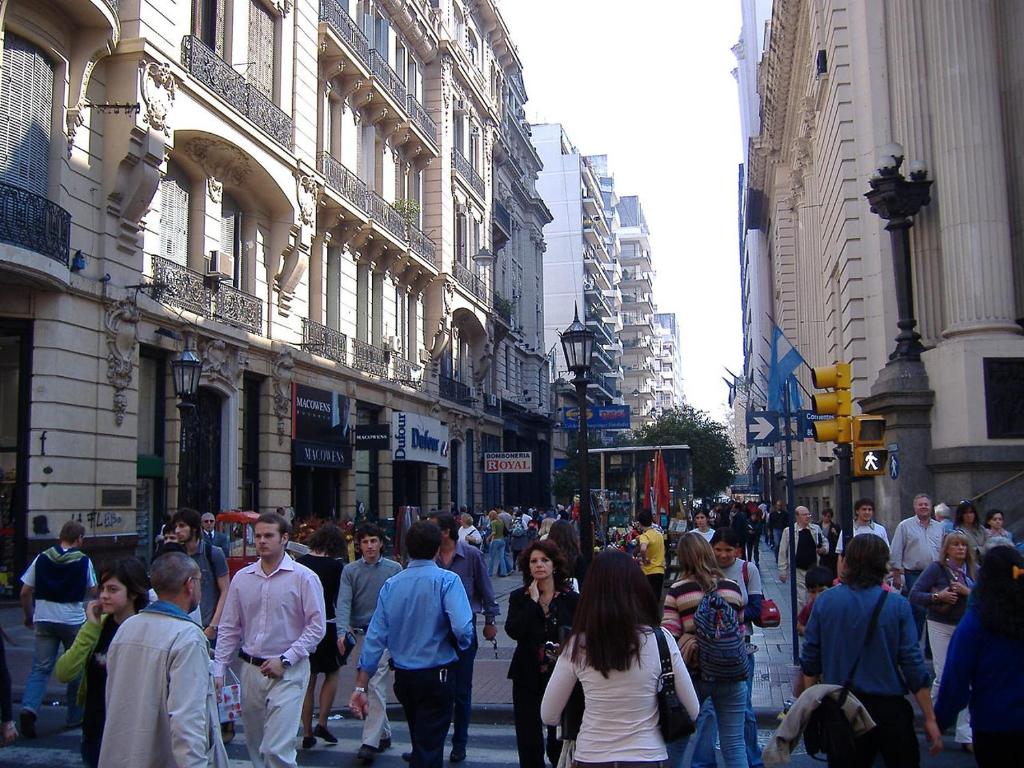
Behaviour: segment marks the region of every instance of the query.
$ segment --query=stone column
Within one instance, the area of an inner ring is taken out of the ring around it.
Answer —
[[[948,462],[950,472],[962,472],[962,462],[946,449],[988,444],[983,363],[985,357],[1024,356],[1024,342],[1015,318],[1007,171],[997,58],[997,38],[993,0],[963,3],[958,0],[939,0],[927,3],[927,13],[923,15],[933,130],[935,185],[933,195],[937,198],[940,221],[944,293],[946,298],[943,340],[923,357],[937,395],[933,416],[931,465],[939,467]]]
[[[376,450],[378,474],[377,512],[380,520],[393,519],[396,512],[394,494],[394,475],[391,451],[387,450]],[[377,423],[391,425],[394,411],[393,407],[387,406],[379,410]]]

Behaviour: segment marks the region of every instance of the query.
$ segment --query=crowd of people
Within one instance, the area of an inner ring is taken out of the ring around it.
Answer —
[[[921,764],[910,694],[921,711],[929,751],[941,749],[941,730],[955,725],[955,737],[981,766],[1002,765],[1024,734],[1024,561],[997,510],[982,517],[969,500],[944,511],[922,493],[890,539],[869,498],[856,500],[852,541],[845,542],[829,509],[815,522],[806,506],[735,504],[695,509],[684,533],[670,538],[647,509],[640,511],[629,534],[588,558],[581,552],[576,522],[568,510],[494,509],[482,516],[433,512],[405,532],[403,557],[387,558],[382,529],[367,522],[354,531],[358,559],[349,558],[343,530],[326,523],[306,542],[309,552],[295,559],[286,552],[291,524],[277,513],[261,514],[253,529],[258,559],[229,578],[223,548],[210,521],[187,509],[179,511],[149,571],[134,557],[95,567],[82,550],[85,529],[67,522],[57,544],[35,558],[21,580],[26,623],[36,631],[36,649],[19,716],[22,735],[33,737],[40,704],[51,671],[68,684],[68,723],[82,725],[81,756],[87,766],[224,766],[234,720],[225,713],[225,685],[241,692],[238,710],[249,756],[255,768],[296,766],[298,749],[338,741],[327,727],[342,665],[353,661],[357,672],[348,707],[364,721],[356,761],[368,766],[393,744],[386,694],[391,685],[405,713],[412,749],[402,757],[415,767],[443,765],[448,737],[452,764],[466,760],[478,639],[495,641],[500,613],[491,579],[518,571],[523,585],[510,593],[503,631],[516,643],[509,669],[520,766],[662,765],[716,767],[716,740],[727,768],[755,768],[791,748],[824,696],[807,693],[845,688],[874,727],[860,730],[849,754],[828,757],[830,766],[870,766],[879,753],[889,767]],[[802,652],[795,692],[802,695],[763,756],[752,702],[757,650],[752,633],[765,614],[760,559],[762,540],[775,555],[780,581],[796,580]],[[669,668],[674,693],[692,724],[692,736],[665,741],[660,725],[659,690]],[[0,702],[5,744],[16,738],[5,665],[1,663]]]

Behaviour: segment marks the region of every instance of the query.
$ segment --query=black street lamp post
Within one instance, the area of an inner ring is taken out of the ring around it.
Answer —
[[[203,364],[190,347],[186,337],[185,347],[180,356],[171,362],[172,376],[178,404],[180,424],[177,505],[178,509],[186,507],[195,508],[197,504],[195,474],[189,468],[196,457],[196,431],[198,418],[196,400]]]
[[[595,333],[591,331],[579,320],[577,307],[574,314],[574,321],[560,336],[568,370],[574,374],[573,385],[576,390],[579,413],[578,434],[578,448],[580,503],[579,527],[581,554],[585,565],[589,565],[593,557],[594,545],[594,535],[588,472],[589,468],[587,402],[588,374],[590,370],[595,338]]]
[[[897,345],[889,361],[919,361],[923,348],[920,335],[915,329],[916,323],[913,298],[911,258],[909,231],[913,224],[912,218],[930,201],[930,187],[932,183],[923,164],[911,162],[909,179],[899,172],[904,159],[902,146],[892,143],[883,148],[877,173],[869,182],[871,189],[865,195],[869,202],[871,211],[888,222],[885,227],[891,237],[898,316],[899,333],[896,339]]]

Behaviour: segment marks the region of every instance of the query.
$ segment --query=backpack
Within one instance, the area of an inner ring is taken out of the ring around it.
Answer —
[[[746,679],[749,666],[749,656],[740,623],[735,609],[730,605],[715,590],[704,594],[694,614],[701,678],[706,681],[737,681]]]
[[[526,536],[527,534],[526,526],[524,525],[522,516],[517,516],[513,521],[511,533],[512,538],[521,538]]]
[[[808,528],[799,531],[797,535],[797,544],[794,558],[795,566],[800,569],[805,570],[813,566],[816,562],[816,548],[813,535]]]

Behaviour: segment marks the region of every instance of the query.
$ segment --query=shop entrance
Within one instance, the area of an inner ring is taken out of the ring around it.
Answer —
[[[26,558],[26,483],[30,355],[31,346],[28,327],[17,324],[0,323],[0,597],[14,598],[18,578]]]
[[[402,461],[393,462],[393,505],[392,516],[401,506],[413,506],[422,508],[421,475],[424,465],[418,462]]]
[[[314,518],[335,520],[339,518],[341,503],[340,485],[341,481],[341,472],[337,469],[317,467],[293,466],[292,477],[292,500],[296,520]]]

